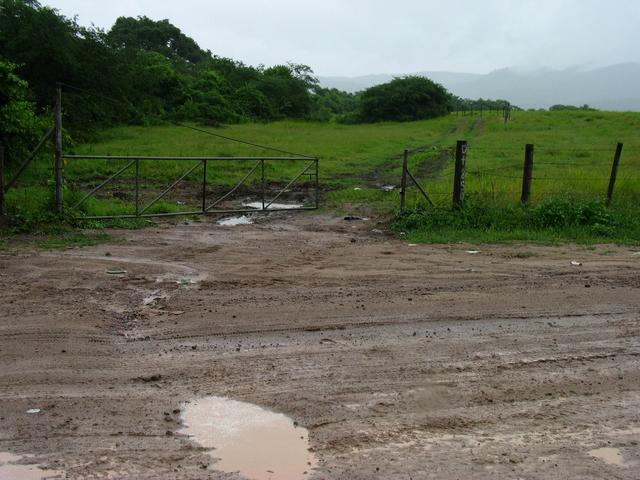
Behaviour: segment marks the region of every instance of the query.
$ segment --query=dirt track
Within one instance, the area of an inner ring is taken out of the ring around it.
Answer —
[[[286,413],[310,431],[311,445],[320,462],[311,479],[532,478],[636,478],[640,477],[640,256],[624,247],[468,246],[414,246],[373,231],[376,222],[348,222],[331,216],[281,216],[256,225],[226,228],[207,222],[116,233],[119,243],[66,251],[0,255],[0,452],[36,455],[30,460],[64,472],[68,478],[202,479],[240,478],[217,471],[209,454],[180,433],[179,415],[174,412],[182,402],[205,395],[227,396]],[[590,451],[604,447],[619,449],[621,466],[588,455]],[[115,268],[128,271],[123,277],[106,273]],[[38,415],[25,414],[29,408],[42,408]]]

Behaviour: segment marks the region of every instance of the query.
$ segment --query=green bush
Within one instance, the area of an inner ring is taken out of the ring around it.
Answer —
[[[495,202],[476,196],[470,196],[461,210],[448,206],[418,206],[396,215],[393,226],[396,231],[402,231],[418,239],[444,241],[448,238],[453,241],[461,238],[504,239],[536,239],[541,237],[584,241],[594,241],[612,239],[636,242],[640,241],[640,217],[636,207],[627,205],[618,205],[610,209],[600,200],[587,201],[565,197],[552,198],[533,206]]]
[[[361,97],[360,116],[363,122],[397,121],[409,121],[435,118],[447,114],[450,107],[450,95],[444,87],[424,77],[414,76],[409,76],[402,78],[396,78],[390,82],[372,87],[364,91]]]

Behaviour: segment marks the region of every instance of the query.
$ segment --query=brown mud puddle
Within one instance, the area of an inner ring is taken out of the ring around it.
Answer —
[[[296,426],[292,420],[285,415],[272,412],[252,404],[214,396],[197,400],[186,404],[182,416],[185,427],[181,432],[190,436],[200,445],[213,449],[210,455],[219,460],[214,464],[214,469],[229,472],[238,472],[243,476],[253,480],[267,480],[276,478],[280,480],[304,480],[316,464],[315,458],[309,451],[308,433],[306,429]]]

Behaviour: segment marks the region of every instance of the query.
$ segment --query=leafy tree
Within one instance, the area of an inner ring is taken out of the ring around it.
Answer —
[[[367,122],[392,121],[408,121],[433,118],[444,115],[449,112],[450,105],[448,93],[444,87],[424,77],[414,76],[409,76],[402,78],[397,78],[387,83],[369,88],[362,93],[361,99],[360,116],[362,121]]]
[[[28,84],[16,74],[17,65],[6,62],[0,61],[0,142],[5,149],[5,160],[9,166],[25,158],[28,153],[44,130],[43,120],[36,116],[34,103],[28,100]]]
[[[193,39],[187,36],[178,28],[170,23],[168,19],[155,21],[145,16],[140,16],[136,18],[128,17],[119,17],[107,35],[108,42],[116,48],[128,48],[145,50],[159,53],[168,58],[178,57],[189,62],[197,63],[207,59],[208,53],[202,50]]]
[[[309,82],[304,78],[297,76],[296,71],[289,65],[278,65],[264,70],[263,74],[256,86],[271,102],[278,117],[303,118],[311,111],[311,96],[309,90]]]

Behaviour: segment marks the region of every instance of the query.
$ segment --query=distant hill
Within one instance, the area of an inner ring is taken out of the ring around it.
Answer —
[[[603,110],[625,110],[640,111],[640,63],[625,63],[596,69],[570,69],[562,70],[509,68],[496,70],[487,74],[477,74],[446,72],[418,72],[414,74],[428,77],[442,84],[451,92],[462,97],[475,99],[480,98],[505,99],[523,108],[546,108],[555,104],[589,105]],[[374,85],[387,82],[393,78],[401,75],[382,74],[357,77],[320,77],[320,81],[323,86],[354,92],[362,90]]]

